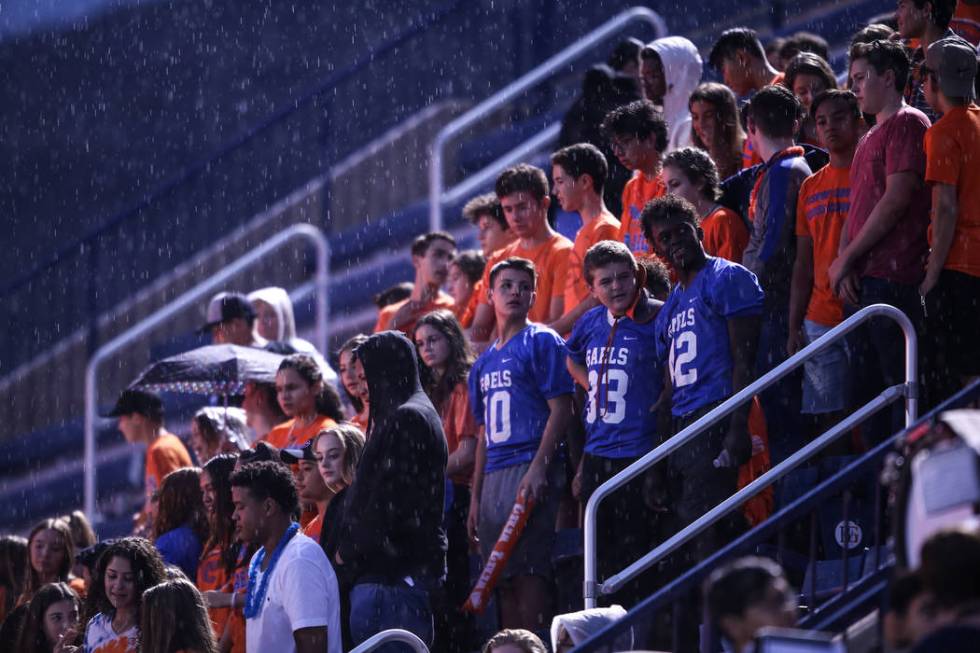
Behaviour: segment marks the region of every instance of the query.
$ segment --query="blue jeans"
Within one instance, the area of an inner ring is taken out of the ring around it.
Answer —
[[[355,646],[382,631],[395,628],[407,630],[415,634],[431,648],[433,641],[433,620],[429,592],[417,585],[412,587],[404,583],[393,585],[369,582],[355,584],[350,593],[350,631]],[[381,653],[394,653],[411,650],[406,645],[398,643],[384,644],[375,650]]]

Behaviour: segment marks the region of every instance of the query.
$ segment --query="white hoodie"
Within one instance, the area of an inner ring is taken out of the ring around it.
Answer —
[[[667,88],[663,102],[664,116],[668,126],[668,143],[667,152],[691,145],[691,118],[689,110],[689,98],[700,82],[703,70],[702,60],[697,49],[691,41],[681,36],[671,36],[653,41],[647,45],[657,52],[663,65]]]
[[[292,303],[288,293],[281,287],[267,287],[248,293],[248,300],[254,304],[256,300],[264,302],[274,309],[278,318],[278,332],[276,340],[290,345],[296,352],[312,355],[323,373],[324,380],[330,384],[336,386],[338,377],[324,358],[309,341],[297,337]],[[257,320],[256,322],[256,336],[257,334]]]

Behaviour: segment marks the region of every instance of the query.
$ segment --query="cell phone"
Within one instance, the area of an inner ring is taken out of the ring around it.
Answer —
[[[756,653],[845,653],[845,648],[842,641],[837,640],[833,634],[821,632],[793,629],[765,628],[756,636]]]

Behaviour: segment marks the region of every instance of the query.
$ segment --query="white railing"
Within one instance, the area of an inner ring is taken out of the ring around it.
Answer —
[[[186,308],[221,289],[229,280],[294,238],[310,241],[316,251],[315,293],[316,297],[316,331],[315,344],[320,351],[326,351],[329,310],[328,290],[329,274],[329,243],[320,229],[306,224],[296,224],[284,230],[184,293],[100,347],[88,361],[85,376],[85,391],[84,510],[90,519],[98,520],[96,485],[96,441],[95,426],[99,396],[97,374],[102,363],[129,343],[147,334]]]
[[[793,469],[872,414],[904,396],[906,426],[913,425],[918,413],[917,367],[917,337],[912,323],[902,311],[889,305],[876,304],[862,309],[731,397],[597,488],[586,505],[584,521],[584,597],[586,609],[595,607],[598,594],[610,594],[650,567]],[[602,583],[597,583],[596,522],[600,501],[696,437],[767,388],[868,320],[874,318],[891,318],[902,329],[905,340],[905,383],[887,389],[836,425],[687,526],[640,559]]]
[[[669,34],[664,20],[654,11],[645,7],[633,7],[617,15],[519,78],[506,86],[448,124],[438,133],[431,146],[429,175],[430,231],[443,230],[442,206],[446,200],[444,196],[445,183],[443,167],[444,151],[449,140],[519,96],[529,89],[543,82],[576,60],[589,53],[597,45],[620,32],[628,25],[634,22],[644,22],[652,25],[658,39]],[[489,167],[480,173],[486,173]]]
[[[371,637],[353,649],[348,653],[366,653],[375,649],[386,643],[393,642],[399,642],[407,644],[417,653],[429,653],[429,650],[423,641],[414,634],[406,630],[398,629],[390,629],[381,632]]]

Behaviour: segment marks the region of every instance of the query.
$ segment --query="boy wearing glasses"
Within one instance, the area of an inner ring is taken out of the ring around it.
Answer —
[[[663,116],[649,100],[639,100],[618,108],[608,113],[601,128],[609,140],[613,151],[624,167],[634,171],[633,176],[624,188],[622,199],[623,206],[617,240],[624,243],[636,257],[649,257],[654,254],[643,234],[640,216],[643,207],[650,201],[666,194],[666,187],[662,177],[662,156],[668,144],[668,128]]]

